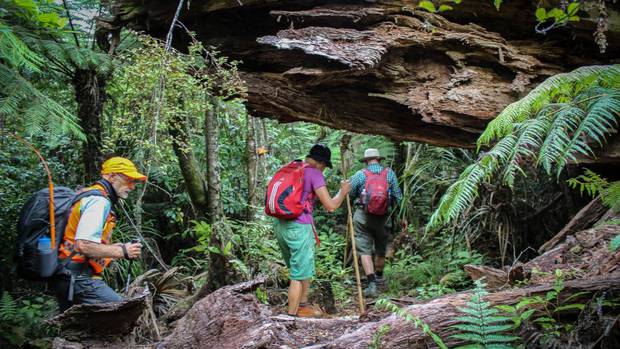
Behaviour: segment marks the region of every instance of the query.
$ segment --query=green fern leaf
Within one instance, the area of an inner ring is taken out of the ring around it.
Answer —
[[[576,160],[575,154],[578,153],[587,156],[593,155],[593,152],[587,141],[594,141],[602,145],[605,135],[614,132],[617,125],[616,117],[620,109],[620,93],[611,90],[609,94],[600,95],[595,101],[591,102],[588,108],[587,113],[581,121],[568,142],[564,144],[556,161],[556,169],[558,176],[569,160]]]
[[[16,303],[8,292],[4,291],[0,300],[0,318],[3,322],[14,323],[19,322],[17,321],[18,313],[18,307]]]
[[[620,65],[614,65],[610,66],[588,66],[579,68],[571,72],[557,75],[551,76],[520,100],[511,104],[502,111],[494,120],[490,122],[485,130],[478,140],[478,146],[488,145],[495,140],[504,137],[512,132],[515,123],[521,122],[534,117],[538,112],[541,106],[545,105],[551,102],[551,97],[559,91],[565,90],[567,86],[571,86],[581,81],[581,83],[588,82],[593,83],[601,79],[612,79],[620,74]]]

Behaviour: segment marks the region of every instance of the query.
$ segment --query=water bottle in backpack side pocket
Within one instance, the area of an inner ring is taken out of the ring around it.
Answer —
[[[365,188],[363,188],[361,193],[360,196],[360,202],[364,208],[366,207],[368,203],[367,192]]]
[[[57,253],[56,248],[52,249],[50,237],[43,236],[38,239],[37,250],[38,254],[37,261],[41,277],[45,278],[50,277],[55,273],[57,266]]]

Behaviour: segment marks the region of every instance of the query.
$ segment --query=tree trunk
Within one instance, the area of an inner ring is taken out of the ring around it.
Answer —
[[[247,203],[246,220],[251,221],[255,214],[255,207],[258,199],[257,186],[257,180],[258,164],[255,131],[255,118],[246,113],[246,122],[247,126],[246,135],[246,155],[247,177],[247,182],[248,194]]]
[[[101,122],[101,115],[106,98],[105,90],[107,82],[107,77],[98,73],[96,68],[82,69],[75,69],[72,81],[75,91],[75,97],[77,104],[77,111],[81,126],[86,136],[86,140],[83,144],[82,155],[84,166],[86,181],[88,182],[96,180],[100,175],[100,163],[102,159],[101,148],[102,133]]]
[[[259,145],[264,148],[265,152],[258,157],[260,172],[258,175],[258,186],[261,190],[265,188],[266,180],[268,174],[267,171],[267,157],[270,152],[270,144],[267,129],[266,119],[262,118],[255,118],[258,122]]]
[[[400,185],[402,185],[402,177],[406,166],[407,158],[407,145],[402,142],[393,140],[392,142],[395,150],[394,161],[392,168],[397,176]]]
[[[209,97],[210,106],[205,113],[205,137],[207,168],[207,212],[210,222],[215,222],[222,216],[222,208],[220,199],[221,185],[220,176],[219,147],[218,148],[219,140],[218,116],[221,106],[218,97]]]
[[[204,288],[206,293],[212,292],[229,283],[231,271],[229,265],[227,257],[224,252],[224,245],[222,237],[224,231],[221,227],[223,215],[220,197],[221,188],[220,173],[220,164],[218,152],[219,137],[218,118],[222,107],[221,102],[217,97],[210,97],[209,100],[211,107],[205,112],[205,137],[207,164],[207,212],[212,229],[210,241],[210,246],[218,248],[221,251],[210,251],[209,256],[208,281]]]
[[[185,118],[180,114],[172,116],[169,128],[169,132],[173,140],[173,149],[178,160],[180,169],[185,183],[186,189],[190,197],[196,218],[200,219],[207,217],[208,208],[207,201],[207,190],[205,185],[204,176],[200,168],[198,161],[192,152],[191,141],[187,131],[187,126]]]

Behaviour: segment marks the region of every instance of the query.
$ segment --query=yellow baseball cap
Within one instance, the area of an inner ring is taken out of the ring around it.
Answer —
[[[101,175],[119,173],[124,175],[135,180],[146,181],[147,177],[139,172],[137,168],[133,162],[128,159],[121,157],[113,157],[106,160],[102,165]]]

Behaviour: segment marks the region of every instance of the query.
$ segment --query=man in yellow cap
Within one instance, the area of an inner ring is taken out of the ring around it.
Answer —
[[[61,312],[73,305],[83,303],[87,304],[113,302],[121,301],[123,299],[103,281],[101,276],[104,269],[112,260],[121,258],[134,259],[141,255],[141,243],[122,243],[110,244],[112,231],[115,225],[116,220],[113,208],[119,199],[125,199],[131,191],[135,189],[136,183],[146,181],[147,177],[139,172],[134,164],[128,159],[121,157],[110,157],[102,163],[101,178],[91,186],[79,191],[73,202],[67,224],[59,250],[59,259],[70,259],[67,265],[70,275],[63,277],[56,278],[53,282]]]

